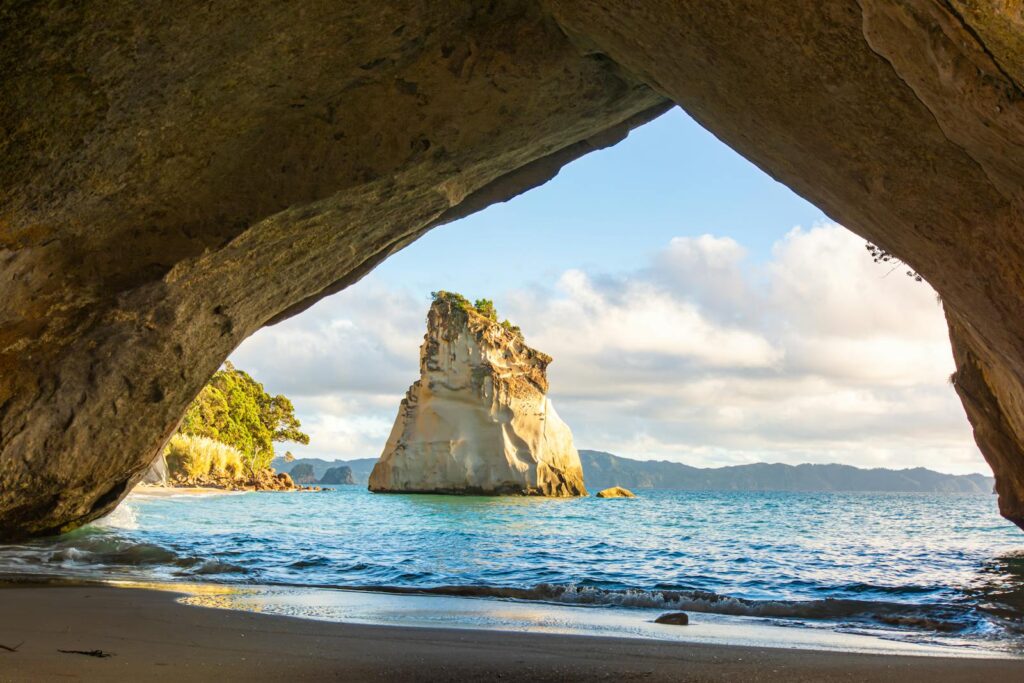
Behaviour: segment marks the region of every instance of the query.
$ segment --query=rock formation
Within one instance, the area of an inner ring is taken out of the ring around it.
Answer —
[[[293,481],[297,484],[314,484],[319,483],[315,474],[312,465],[304,463],[298,463],[288,473]]]
[[[328,468],[318,483],[324,485],[353,485],[357,482],[355,482],[352,469],[348,466],[337,466]]]
[[[602,498],[635,498],[635,495],[628,489],[618,486],[613,486],[602,490],[597,493],[595,497]]]
[[[485,316],[461,297],[443,292],[436,295],[427,315],[427,330],[420,352],[420,378],[412,385],[402,401],[390,437],[369,479],[369,489],[376,492],[416,492],[571,496],[586,495],[581,464],[568,427],[559,417],[547,396],[546,369],[552,358],[527,346],[518,329]]]
[[[957,368],[955,383],[983,453],[995,472],[1001,513],[1024,526],[1024,101],[1024,21],[1013,3],[924,0],[794,0],[787,2],[659,0],[573,2],[566,0],[288,2],[276,5],[106,2],[41,1],[0,6],[0,431],[0,537],[13,538],[67,530],[109,512],[142,476],[207,378],[247,335],[347,286],[426,231],[542,183],[569,161],[620,138],[677,102],[715,135],[854,231],[903,259],[940,293],[947,313]]]
[[[670,612],[659,616],[655,619],[655,623],[659,624],[676,625],[689,625],[689,618],[687,613],[683,612]]]

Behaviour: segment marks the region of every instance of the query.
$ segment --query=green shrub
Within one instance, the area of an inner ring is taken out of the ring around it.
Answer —
[[[165,459],[169,475],[173,478],[186,478],[193,479],[209,475],[235,478],[244,473],[243,455],[238,449],[208,437],[178,433],[172,436],[165,450]]]
[[[497,323],[497,313],[492,300],[486,299],[477,299],[474,304],[474,307],[478,313],[492,321]]]

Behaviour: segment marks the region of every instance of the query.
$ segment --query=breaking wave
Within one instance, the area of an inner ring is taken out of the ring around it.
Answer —
[[[445,586],[419,589],[402,587],[366,587],[367,590],[407,594],[418,594],[507,599],[588,606],[651,608],[726,615],[795,620],[849,621],[870,622],[885,626],[948,633],[963,632],[979,627],[974,610],[952,605],[925,605],[889,602],[828,598],[817,600],[752,600],[699,590],[676,590],[608,589],[590,586],[540,584],[529,588],[477,586]]]

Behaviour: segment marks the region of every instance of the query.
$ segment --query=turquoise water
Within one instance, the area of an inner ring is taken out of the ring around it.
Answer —
[[[134,495],[108,519],[63,537],[0,548],[0,571],[100,578],[333,587],[492,597],[596,607],[611,615],[652,608],[758,619],[777,625],[879,635],[908,641],[1018,650],[1024,630],[1024,533],[997,515],[994,495],[855,494],[643,491],[635,500],[495,498],[371,494],[359,487],[341,487],[322,493],[259,493],[175,497]]]

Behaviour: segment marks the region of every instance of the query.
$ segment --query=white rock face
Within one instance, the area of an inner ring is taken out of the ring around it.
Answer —
[[[568,426],[559,418],[547,394],[546,368],[552,358],[527,346],[518,330],[510,330],[448,298],[437,298],[428,314],[428,327],[420,353],[420,379],[413,384],[402,401],[389,440],[369,479],[369,489],[376,492],[412,492],[586,496],[581,463]]]

